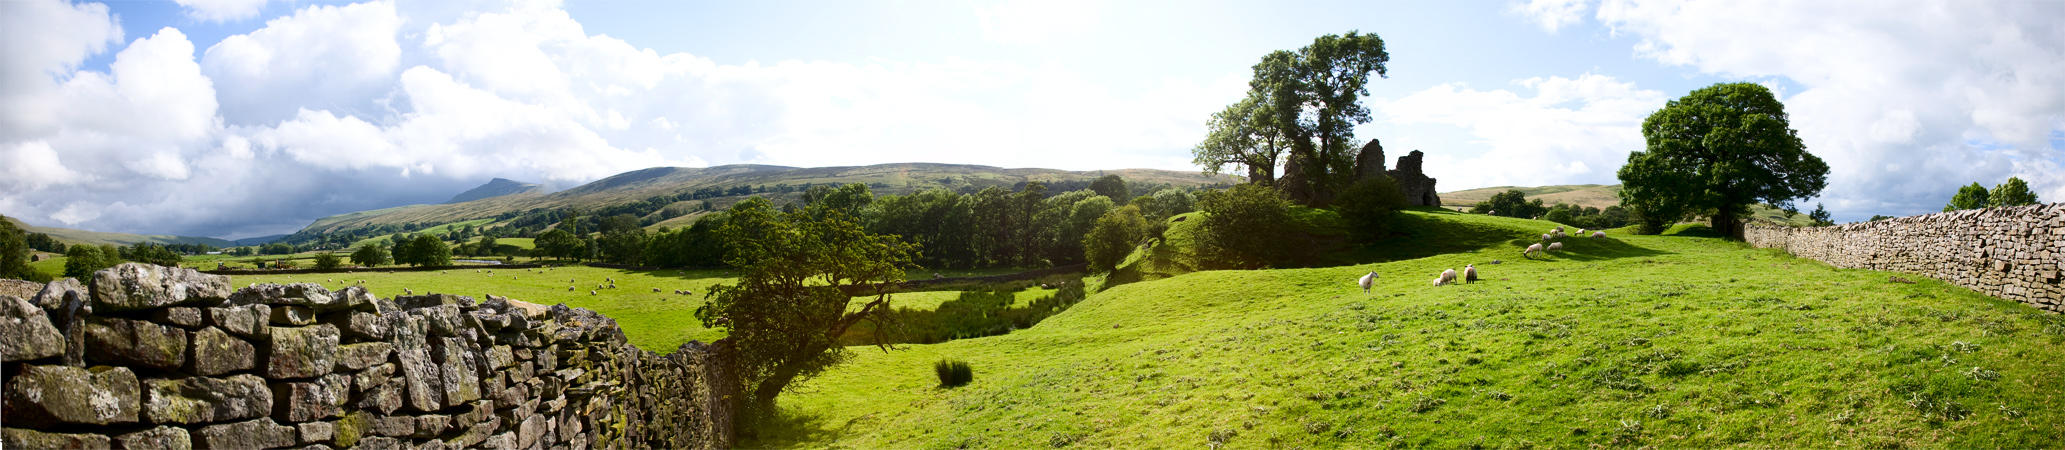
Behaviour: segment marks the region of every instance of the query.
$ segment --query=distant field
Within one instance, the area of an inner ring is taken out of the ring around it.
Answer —
[[[1615,235],[1610,240],[1572,239],[1567,251],[1532,261],[1518,255],[1525,236],[1551,225],[1540,221],[1418,211],[1409,213],[1428,226],[1457,226],[1501,236],[1479,249],[1381,263],[1310,269],[1199,272],[1117,286],[1028,329],[998,336],[881,350],[855,346],[851,359],[783,396],[784,417],[741,446],[833,448],[1238,447],[1374,448],[1379,447],[1873,447],[2022,448],[2055,446],[2065,415],[2065,318],[1940,282],[1889,283],[1885,272],[1847,270],[1708,237]],[[972,385],[938,388],[931,365],[945,357],[968,361],[976,374]],[[1457,286],[1430,287],[1435,272],[1477,262],[1486,280]],[[1372,269],[1383,276],[1370,296],[1351,285],[1355,277]],[[1705,233],[1702,226],[1680,226],[1685,235]]]
[[[1554,186],[1528,187],[1501,186],[1466,190],[1438,194],[1444,207],[1470,207],[1487,200],[1494,195],[1510,190],[1518,189],[1530,200],[1540,198],[1547,206],[1561,203],[1600,208],[1619,204],[1618,194],[1620,185],[1556,185]]]

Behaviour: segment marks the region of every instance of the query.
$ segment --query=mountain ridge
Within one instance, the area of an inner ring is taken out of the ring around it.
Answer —
[[[456,195],[444,204],[461,203],[476,200],[512,195],[541,192],[542,184],[521,182],[497,177],[484,184],[468,190]]]

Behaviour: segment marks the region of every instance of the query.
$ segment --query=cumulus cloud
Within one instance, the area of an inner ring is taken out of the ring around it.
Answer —
[[[185,8],[189,16],[199,20],[219,22],[234,21],[246,19],[256,16],[267,2],[267,0],[173,0],[178,4]]]
[[[100,230],[240,237],[293,231],[324,215],[440,200],[494,176],[571,185],[639,168],[747,162],[805,166],[921,161],[1087,169],[1121,167],[1192,168],[1180,149],[1189,147],[1207,114],[1244,89],[1242,73],[1207,81],[1171,79],[1148,91],[1116,92],[1065,69],[983,61],[787,61],[723,64],[689,53],[665,54],[587,30],[553,2],[371,2],[307,6],[209,46],[196,61],[193,43],[171,27],[121,48],[106,71],[78,70],[80,62],[120,38],[111,13],[97,5],[5,3],[10,34],[15,22],[100,21],[102,34],[53,35],[4,69],[10,86],[1,102],[0,155],[10,170],[36,174],[1,181],[0,212],[28,220]],[[1071,23],[1079,18],[1062,11],[1040,17]]]
[[[1477,90],[1458,83],[1443,84],[1396,99],[1374,99],[1370,102],[1380,121],[1409,128],[1415,125],[1441,125],[1461,128],[1469,133],[1469,144],[1482,147],[1483,152],[1430,152],[1428,166],[1470,168],[1445,172],[1439,177],[1445,186],[1474,187],[1508,185],[1520,186],[1574,183],[1615,184],[1617,169],[1624,163],[1629,152],[1642,149],[1641,121],[1668,98],[1659,91],[1640,89],[1632,83],[1597,74],[1586,74],[1573,78],[1553,77],[1518,80],[1514,82],[1521,92],[1503,89]],[[1428,145],[1433,140],[1416,133],[1398,133],[1384,142],[1388,152],[1398,154]]]
[[[2065,157],[2059,143],[2065,141],[2065,20],[2065,2],[1897,2],[1671,1],[1609,0],[1599,5],[1596,18],[1616,33],[1637,38],[1636,53],[1663,63],[1692,67],[1703,72],[1743,78],[1782,77],[1803,87],[1784,98],[1794,126],[1810,150],[1831,163],[1830,185],[1822,198],[1839,217],[1854,218],[1886,213],[1909,214],[1936,211],[1960,185],[1976,181],[1989,186],[2012,175],[2028,180],[2046,201],[2065,200]]]
[[[1508,11],[1519,14],[1536,24],[1544,30],[1553,34],[1562,28],[1582,21],[1585,10],[1589,7],[1586,0],[1528,0],[1523,3],[1516,2],[1509,5]]]

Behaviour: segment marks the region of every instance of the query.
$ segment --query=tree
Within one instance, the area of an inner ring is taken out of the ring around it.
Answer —
[[[851,217],[822,203],[796,213],[778,213],[768,200],[755,197],[734,205],[719,235],[732,247],[726,262],[742,271],[736,283],[711,285],[709,302],[695,311],[705,327],[723,330],[736,355],[733,381],[746,389],[742,416],[750,423],[775,411],[775,397],[794,382],[812,377],[849,356],[838,340],[848,328],[862,321],[875,322],[880,330],[891,300],[890,286],[904,279],[904,270],[910,267],[915,248],[893,237],[867,233]],[[862,304],[850,306],[851,292],[873,297]]]
[[[409,264],[416,266],[451,266],[451,251],[447,244],[434,235],[422,234],[397,247],[395,259],[397,263]]]
[[[1083,245],[1090,270],[1094,273],[1111,271],[1135,249],[1145,236],[1147,223],[1138,206],[1130,205],[1123,207],[1111,210],[1097,219],[1094,227],[1086,237]]]
[[[1524,193],[1516,189],[1495,194],[1484,202],[1479,202],[1470,212],[1480,214],[1488,214],[1506,217],[1525,218],[1533,218],[1547,214],[1548,210],[1539,199],[1529,202]]]
[[[1244,184],[1223,190],[1207,192],[1200,200],[1200,207],[1203,212],[1200,255],[1202,263],[1211,268],[1256,268],[1287,263],[1292,251],[1298,250],[1297,245],[1286,245],[1296,231],[1290,211],[1291,203],[1278,191],[1264,186]]]
[[[1970,185],[1962,187],[1953,197],[1950,203],[1943,208],[1944,212],[1959,210],[1977,209],[1986,208],[1990,200],[1988,190],[1975,181]]]
[[[1677,220],[1686,210],[1670,211],[1672,204],[1710,217],[1713,228],[1729,239],[1741,241],[1743,234],[1741,218],[1748,216],[1748,206],[1762,201],[1786,206],[1794,199],[1816,195],[1826,186],[1827,164],[1809,152],[1789,124],[1783,105],[1767,89],[1755,83],[1723,83],[1694,91],[1670,103],[1644,120],[1643,129],[1647,150],[1630,153],[1629,163],[1620,170],[1623,203],[1642,206],[1646,218]]]
[[[637,217],[630,214],[618,214],[604,218],[598,228],[601,233],[606,234],[623,233],[643,229]]]
[[[283,243],[271,243],[265,245],[260,248],[259,253],[265,255],[280,255],[291,254],[295,252],[294,246]]]
[[[83,280],[89,280],[94,272],[113,266],[115,262],[112,257],[104,256],[100,247],[89,245],[74,245],[69,248],[66,254],[67,259],[63,276]]]
[[[1354,146],[1353,126],[1370,121],[1369,110],[1359,101],[1372,74],[1382,78],[1387,72],[1388,54],[1379,36],[1351,31],[1345,35],[1324,35],[1297,51],[1277,51],[1266,55],[1252,69],[1249,96],[1214,115],[1206,141],[1193,150],[1194,160],[1211,173],[1226,164],[1248,165],[1251,183],[1271,182],[1257,179],[1271,176],[1279,153],[1303,173],[1286,175],[1299,186],[1278,186],[1308,205],[1323,205],[1331,200],[1333,192],[1353,181]]]
[[[182,256],[170,250],[163,246],[146,243],[138,243],[130,246],[120,253],[125,259],[133,261],[163,266],[176,267],[183,260]]]
[[[1816,208],[1808,214],[1814,226],[1829,226],[1834,224],[1831,213],[1826,211],[1822,204],[1817,204]]]
[[[1995,187],[1989,194],[1987,201],[1987,207],[2021,206],[2039,204],[2038,198],[2030,189],[2026,182],[2016,177],[2011,177],[2003,183]]]
[[[370,243],[360,246],[350,257],[351,261],[355,264],[366,267],[372,267],[387,264],[389,257],[388,252],[377,244]]]
[[[567,230],[556,228],[538,235],[534,242],[536,249],[546,256],[560,259],[573,258],[584,254],[582,241]]]
[[[1375,242],[1389,235],[1392,220],[1398,210],[1406,205],[1406,197],[1390,177],[1374,177],[1358,181],[1340,192],[1333,205],[1334,210],[1348,223],[1350,236],[1358,241],[1366,243]]]
[[[25,232],[16,226],[3,216],[0,216],[0,278],[7,278],[38,281],[43,277],[27,264],[30,262],[30,246]]]
[[[1105,175],[1092,181],[1089,187],[1091,191],[1108,198],[1115,204],[1124,204],[1131,199],[1127,184],[1119,175]]]
[[[1895,218],[1894,216],[1880,215],[1873,215],[1868,221],[1874,221],[1885,220]]]
[[[338,268],[341,264],[343,259],[332,252],[325,252],[317,255],[314,261],[315,268],[323,270],[330,270]]]

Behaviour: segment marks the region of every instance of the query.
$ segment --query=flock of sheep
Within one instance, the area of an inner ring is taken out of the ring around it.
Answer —
[[[1569,237],[1561,225],[1540,236],[1542,242],[1531,244],[1523,252],[1523,257],[1531,259],[1533,254],[1561,251],[1564,243],[1556,240]],[[1432,282],[1433,287],[1457,283],[1459,273],[1453,268],[1442,271]],[[1380,276],[1373,270],[1359,278],[1357,282],[1367,296],[1375,281]],[[1480,278],[1475,264],[1467,264],[1460,275],[1464,282],[1475,282]],[[1606,233],[1602,231],[1579,229],[1576,234],[1582,236],[1587,235],[1587,231],[1591,231],[1589,236],[1595,239],[1606,238]],[[1495,260],[1491,264],[1497,264],[1502,262]]]

